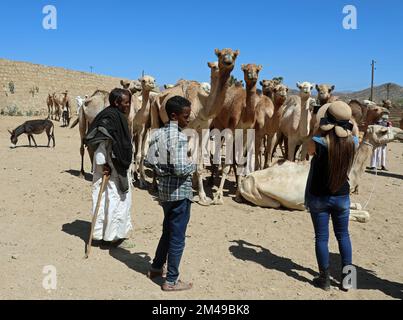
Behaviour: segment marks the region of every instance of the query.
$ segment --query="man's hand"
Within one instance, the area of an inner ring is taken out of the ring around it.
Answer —
[[[107,176],[110,176],[111,175],[111,171],[112,171],[111,167],[106,163],[105,165],[104,163],[103,170],[103,174]]]

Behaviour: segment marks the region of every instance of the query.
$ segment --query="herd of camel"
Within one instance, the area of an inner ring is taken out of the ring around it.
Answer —
[[[288,95],[288,88],[277,79],[259,81],[259,73],[262,69],[262,65],[248,64],[240,66],[244,75],[245,89],[240,81],[233,83],[229,81],[240,50],[224,49],[214,49],[218,61],[207,63],[210,70],[210,84],[180,79],[175,85],[166,85],[164,91],[158,92],[155,79],[147,74],[138,81],[121,81],[122,87],[131,91],[133,95],[130,111],[127,115],[128,122],[134,145],[133,170],[142,188],[147,185],[144,164],[150,130],[162,127],[169,119],[164,107],[169,98],[179,95],[191,100],[192,108],[189,127],[201,134],[204,129],[232,130],[241,129],[245,131],[249,129],[255,129],[255,172],[242,179],[237,178],[238,195],[259,206],[276,208],[282,206],[293,209],[303,209],[303,198],[308,165],[306,143],[312,136],[320,118],[324,115],[330,103],[339,99],[331,94],[336,87],[327,84],[316,85],[306,81],[296,84],[300,95]],[[354,133],[361,136],[362,142],[350,178],[353,190],[357,191],[358,181],[365,169],[364,163],[374,147],[401,137],[400,129],[389,130],[375,124],[384,113],[389,113],[390,102],[385,100],[382,106],[370,102],[353,100],[349,102],[352,111],[352,121],[354,125]],[[97,114],[109,105],[109,92],[98,90],[91,95],[78,101],[78,118],[71,127],[79,125],[81,140],[81,175],[84,176],[84,149],[83,139],[89,126]],[[232,165],[223,164],[221,180],[213,199],[207,198],[203,183],[203,158],[200,152],[199,161],[195,175],[197,179],[198,203],[202,205],[223,204],[223,189]],[[48,100],[53,100],[53,105],[59,108],[68,101],[66,93],[59,95],[49,95]],[[273,154],[279,144],[284,157],[289,161],[273,163]],[[314,89],[318,92],[317,98],[311,95]],[[262,87],[261,91],[257,89],[258,82]],[[202,148],[196,148],[201,152]]]

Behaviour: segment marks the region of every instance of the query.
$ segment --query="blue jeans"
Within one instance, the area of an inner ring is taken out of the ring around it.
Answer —
[[[333,224],[334,232],[338,242],[340,254],[342,259],[342,267],[352,264],[352,247],[348,230],[350,210],[350,199],[349,195],[341,196],[329,196],[317,197],[309,194],[307,201],[308,208],[310,212],[315,232],[315,249],[319,270],[325,270],[329,268],[329,251],[328,247],[329,235],[329,217],[331,216]]]
[[[176,284],[179,276],[179,266],[185,245],[185,234],[190,217],[191,201],[188,199],[171,202],[163,202],[161,203],[164,213],[163,232],[158,245],[152,267],[154,269],[162,269],[167,260],[167,273],[166,282],[170,284]]]

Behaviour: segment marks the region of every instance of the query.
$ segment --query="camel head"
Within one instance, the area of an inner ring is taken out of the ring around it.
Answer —
[[[236,80],[235,83],[235,87],[241,87],[242,89],[243,85],[243,80]]]
[[[16,148],[16,145],[18,141],[18,139],[15,133],[15,130],[12,131],[8,130],[8,132],[9,132],[11,136],[10,137],[11,144],[10,148]]]
[[[200,83],[202,89],[208,94],[210,94],[211,90],[211,86],[210,83],[205,82],[201,82],[203,83]]]
[[[218,66],[220,70],[227,71],[232,71],[235,65],[236,58],[237,58],[239,54],[239,50],[233,51],[232,49],[226,48],[227,49],[218,50],[220,49],[215,49],[215,53],[218,58]]]
[[[146,75],[139,79],[139,81],[141,84],[142,90],[150,91],[154,89],[155,89],[156,86],[155,79],[151,76]]]
[[[248,64],[246,65],[242,64],[241,68],[244,73],[244,79],[247,86],[253,86],[257,83],[258,79],[259,73],[262,69],[262,66],[260,65],[252,64]]]
[[[218,79],[219,75],[219,66],[218,62],[207,62],[208,66],[211,70],[211,83]]]
[[[371,144],[375,147],[380,147],[378,146],[384,145],[394,140],[395,140],[395,135],[393,131],[394,130],[390,130],[386,127],[378,125],[369,125],[366,133],[363,140]]]
[[[383,107],[389,110],[391,107],[392,109],[392,101],[388,99],[389,100],[384,100],[382,101],[383,105]]]
[[[273,88],[273,92],[272,90],[275,99],[280,99],[285,101],[287,97],[288,93],[288,87],[282,84],[278,84]]]
[[[130,91],[133,94],[142,90],[141,82],[140,82],[137,80],[133,81],[125,80],[121,80],[120,83],[123,88]]]
[[[318,100],[323,104],[327,103],[330,98],[332,93],[335,88],[335,86],[334,85],[320,84],[321,85],[316,85],[316,89],[318,93]]]
[[[262,90],[263,94],[268,96],[271,97],[273,93],[273,89],[274,89],[276,85],[280,84],[279,81],[275,80],[263,80],[259,82],[262,87]]]
[[[315,86],[316,85],[309,83],[311,82],[303,82],[301,83],[297,82],[297,87],[300,91],[300,94],[301,98],[309,98],[313,89]]]
[[[383,114],[390,114],[390,111],[387,109],[383,107],[376,105],[372,104],[367,106],[367,115],[366,119],[369,124],[372,124],[376,122],[381,118]]]

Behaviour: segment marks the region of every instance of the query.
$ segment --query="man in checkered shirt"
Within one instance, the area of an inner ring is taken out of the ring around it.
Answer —
[[[188,156],[188,143],[187,136],[181,132],[188,125],[191,108],[191,102],[181,96],[175,96],[167,101],[166,110],[170,120],[165,126],[152,134],[146,161],[146,165],[153,168],[157,176],[158,182],[159,200],[164,212],[163,232],[157,248],[154,260],[148,274],[152,278],[163,275],[164,265],[167,261],[167,270],[166,279],[162,286],[163,291],[178,291],[192,289],[192,283],[187,283],[179,280],[179,266],[185,245],[185,233],[190,218],[191,200],[193,196],[192,185],[192,174],[196,171],[196,166]]]

